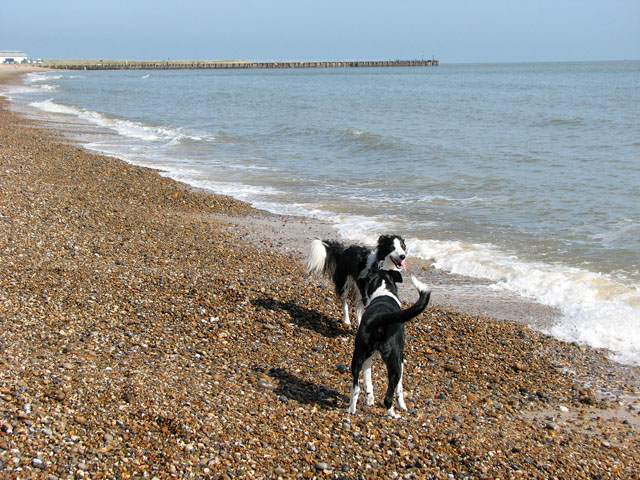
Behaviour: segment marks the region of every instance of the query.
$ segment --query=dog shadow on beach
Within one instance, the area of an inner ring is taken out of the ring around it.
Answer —
[[[345,336],[352,336],[353,334],[349,327],[340,322],[335,319],[317,311],[297,304],[292,302],[285,302],[269,297],[251,299],[252,306],[278,312],[287,312],[295,324],[303,328],[314,331],[328,338],[333,338]]]
[[[274,380],[274,392],[281,401],[285,401],[294,400],[300,403],[310,405],[315,405],[321,408],[335,408],[345,404],[348,400],[346,396],[329,387],[323,385],[319,385],[301,378],[280,367],[276,367],[265,370],[257,367],[256,370],[269,376]]]

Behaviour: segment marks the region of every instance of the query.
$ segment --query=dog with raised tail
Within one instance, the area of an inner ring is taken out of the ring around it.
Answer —
[[[373,268],[385,270],[401,271],[406,269],[407,248],[403,238],[398,235],[381,235],[374,251],[360,245],[352,245],[347,247],[338,241],[324,241],[316,239],[312,242],[309,254],[306,260],[307,272],[319,275],[325,275],[331,278],[337,294],[342,299],[343,320],[345,324],[350,325],[348,298],[354,298],[357,320],[359,324],[364,308],[362,300],[362,293],[358,287],[358,279],[366,276],[367,272]]]
[[[348,412],[354,415],[360,390],[359,377],[362,371],[364,383],[366,405],[374,405],[373,387],[371,377],[371,361],[374,356],[379,356],[386,365],[388,377],[388,387],[383,401],[389,415],[394,418],[400,418],[394,408],[394,397],[396,407],[406,411],[402,382],[403,372],[403,353],[405,341],[405,329],[404,324],[422,313],[428,305],[431,292],[427,286],[412,275],[411,280],[419,294],[418,300],[408,309],[402,310],[398,296],[396,283],[402,283],[402,276],[398,271],[374,270],[369,271],[366,277],[360,279],[363,287],[367,305],[355,338],[355,344],[351,367],[353,381]]]

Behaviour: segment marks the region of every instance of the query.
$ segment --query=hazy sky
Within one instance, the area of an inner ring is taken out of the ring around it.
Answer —
[[[179,0],[1,0],[0,5],[0,50],[14,49],[23,50],[31,57],[54,58],[138,59],[142,60],[167,59],[324,60],[437,58],[445,63],[490,62],[611,60],[640,59],[640,0],[267,0]]]

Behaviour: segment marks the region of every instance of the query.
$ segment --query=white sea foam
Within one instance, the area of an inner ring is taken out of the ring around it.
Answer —
[[[457,205],[465,206],[478,204],[482,204],[487,202],[487,200],[481,197],[473,196],[465,198],[461,198],[451,197],[443,195],[423,195],[412,202],[420,204],[420,203],[436,205],[450,205],[459,206]]]
[[[638,285],[624,283],[611,276],[582,269],[550,264],[524,262],[514,255],[506,254],[491,246],[461,242],[411,239],[408,243],[412,255],[434,261],[434,266],[452,273],[491,280],[496,288],[507,290],[559,309],[563,315],[559,322],[547,332],[565,341],[576,341],[593,347],[610,349],[615,359],[621,362],[640,365],[640,289]]]
[[[62,79],[64,77],[61,75],[50,74],[44,73],[30,73],[25,76],[26,83],[30,83],[43,82]]]
[[[122,136],[151,142],[167,142],[171,145],[188,136],[178,130],[159,126],[152,126],[129,120],[112,118],[97,112],[76,107],[60,104],[50,99],[42,101],[30,103],[30,106],[41,110],[47,112],[56,114],[69,115],[79,118],[89,123],[114,130]],[[198,137],[192,137],[193,139],[198,140]]]
[[[50,100],[47,100],[39,102],[33,102],[29,105],[31,106],[50,113],[64,114],[67,115],[79,116],[83,113],[79,108],[58,104]]]
[[[235,170],[254,170],[269,171],[273,171],[273,169],[266,166],[261,166],[254,164],[231,164],[226,167]]]
[[[262,198],[284,193],[276,189],[268,186],[248,185],[235,182],[218,182],[211,180],[194,178],[194,175],[181,169],[176,168],[172,168],[167,171],[162,173],[163,175],[190,185],[194,187],[209,190],[219,194],[231,196],[237,199],[257,204]]]
[[[366,133],[355,128],[347,128],[343,131],[346,133],[350,135],[356,136],[360,136],[365,134]]]
[[[51,92],[55,91],[59,89],[60,88],[55,85],[45,84],[41,84],[38,88],[43,91],[46,92]]]
[[[7,96],[9,99],[14,100],[14,95],[18,95],[26,93],[34,92],[34,87],[30,87],[26,85],[14,84],[5,84],[0,86],[0,92],[3,96]]]
[[[335,215],[328,218],[337,230],[341,236],[349,240],[372,246],[376,244],[379,233],[384,231],[393,230],[393,226],[388,222],[384,222],[383,220],[355,215]]]

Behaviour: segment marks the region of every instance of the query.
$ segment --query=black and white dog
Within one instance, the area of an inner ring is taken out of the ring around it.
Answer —
[[[347,301],[350,296],[355,298],[356,316],[359,324],[364,308],[362,300],[362,294],[357,285],[358,278],[364,277],[372,267],[384,270],[393,270],[397,271],[406,270],[405,259],[407,255],[407,249],[403,238],[397,235],[383,235],[379,237],[377,247],[373,250],[357,245],[346,247],[338,241],[324,241],[317,239],[312,242],[309,254],[306,261],[308,272],[320,275],[325,274],[332,279],[337,293],[342,300],[343,318],[345,324],[350,324],[349,309]]]
[[[388,387],[383,401],[389,415],[394,418],[399,418],[394,409],[394,396],[396,407],[406,411],[402,384],[403,368],[403,354],[405,339],[404,324],[422,313],[428,305],[431,292],[427,286],[412,275],[411,280],[419,293],[419,297],[415,304],[407,309],[401,311],[401,304],[398,298],[396,283],[402,283],[402,277],[399,272],[372,269],[364,278],[358,280],[363,283],[367,306],[355,338],[355,344],[351,367],[353,379],[348,413],[354,414],[360,390],[359,379],[361,370],[363,374],[366,405],[374,405],[373,387],[371,377],[371,361],[374,356],[379,355],[386,365],[388,376]]]

